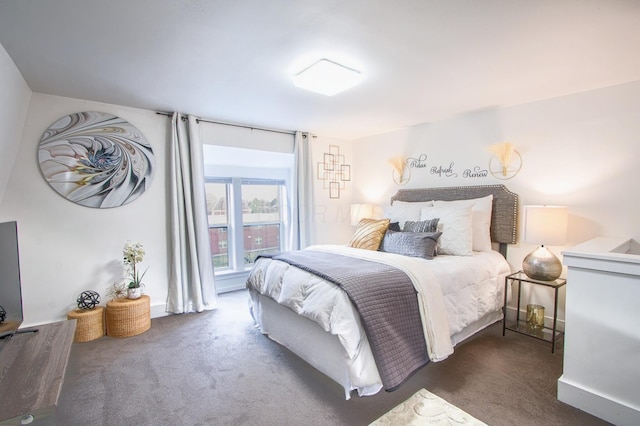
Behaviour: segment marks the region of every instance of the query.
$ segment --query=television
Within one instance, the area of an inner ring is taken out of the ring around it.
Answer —
[[[0,348],[0,352],[13,334],[16,333],[23,320],[23,314],[19,254],[17,222],[13,221],[12,222],[0,223],[0,306],[3,306],[0,310]]]

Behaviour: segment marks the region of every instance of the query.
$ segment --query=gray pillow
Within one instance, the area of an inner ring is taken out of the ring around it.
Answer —
[[[391,222],[388,227],[388,230],[397,231],[401,231],[401,229],[399,225],[399,222]]]
[[[436,232],[439,218],[428,219],[430,220],[418,221],[406,221],[403,228],[403,232],[415,232],[413,233],[420,232],[420,233],[427,232]]]
[[[399,232],[387,230],[380,246],[380,251],[404,255],[414,257],[419,257],[427,259],[432,259],[435,254],[436,244],[442,232],[421,232],[417,233],[409,232]]]

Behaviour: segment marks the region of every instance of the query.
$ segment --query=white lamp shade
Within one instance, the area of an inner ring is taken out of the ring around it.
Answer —
[[[529,244],[548,245],[563,245],[566,241],[566,237],[568,217],[568,209],[564,206],[555,206],[532,205],[528,206],[524,206],[524,241]]]
[[[351,225],[356,226],[362,218],[374,218],[374,204],[352,204],[350,212],[351,216]]]

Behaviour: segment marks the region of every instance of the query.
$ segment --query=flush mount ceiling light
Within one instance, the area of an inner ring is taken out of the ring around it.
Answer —
[[[362,79],[362,75],[359,71],[349,68],[327,59],[321,59],[298,73],[293,78],[294,84],[298,87],[311,91],[329,96],[332,96],[348,89],[358,84]]]

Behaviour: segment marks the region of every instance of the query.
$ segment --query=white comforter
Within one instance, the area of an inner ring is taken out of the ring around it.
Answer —
[[[432,260],[428,260],[381,252],[358,249],[337,245],[318,245],[309,247],[305,250],[324,250],[392,265],[404,271],[411,279],[418,293],[429,358],[433,361],[443,360],[453,352],[452,336],[487,314],[502,309],[504,276],[510,272],[510,266],[498,252],[474,252],[474,256],[438,256]],[[348,356],[353,359],[359,356],[366,338],[357,313],[343,290],[333,284],[311,274],[282,262],[263,258],[257,262],[249,278],[250,285],[261,293],[288,307],[297,313],[316,322],[325,330],[338,337]]]

